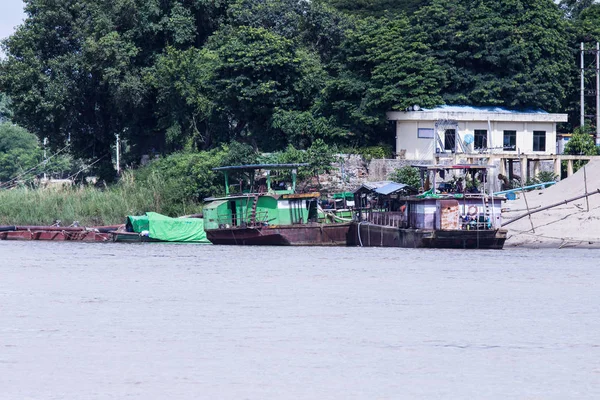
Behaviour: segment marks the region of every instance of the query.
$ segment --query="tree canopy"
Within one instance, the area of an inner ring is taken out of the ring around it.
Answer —
[[[0,61],[0,118],[8,118],[47,142],[54,151],[69,143],[73,156],[92,162],[108,177],[114,173],[115,136],[119,135],[126,164],[136,165],[143,155],[214,149],[235,140],[262,151],[279,151],[287,148],[308,149],[319,140],[344,146],[366,146],[394,141],[384,113],[417,104],[424,108],[444,104],[498,105],[513,108],[540,108],[549,111],[574,110],[577,40],[600,40],[600,7],[588,1],[516,0],[501,1],[483,0],[356,0],[212,0],[114,0],[106,3],[89,0],[27,0],[25,22],[2,45],[7,58]]]

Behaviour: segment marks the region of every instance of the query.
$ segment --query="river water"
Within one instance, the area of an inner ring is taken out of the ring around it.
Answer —
[[[0,399],[462,399],[600,399],[600,252],[584,249],[475,251],[350,248],[235,247],[162,244],[111,244],[4,242],[0,243]]]

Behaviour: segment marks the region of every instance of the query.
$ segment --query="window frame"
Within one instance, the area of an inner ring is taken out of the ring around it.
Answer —
[[[434,128],[418,128],[417,133],[417,138],[422,139],[434,139],[435,137],[435,132]]]
[[[444,150],[446,151],[450,150],[451,152],[455,152],[456,148],[456,140],[457,130],[455,129],[446,129],[444,132]],[[447,140],[452,133],[453,133],[452,141]]]
[[[488,137],[487,138],[488,132],[487,130],[475,129],[474,132],[474,137],[473,148],[476,149],[487,149],[488,145],[487,143]],[[478,142],[478,138],[482,139],[481,141],[482,146],[477,146]]]
[[[503,133],[503,150],[506,151],[516,151],[517,135],[517,131],[515,130],[504,130]],[[507,137],[509,139],[509,143],[507,146]]]
[[[535,130],[533,131],[532,146],[532,150],[535,151],[544,152],[546,151],[547,133],[546,131],[541,131]],[[544,145],[540,147],[540,143]],[[538,148],[536,148],[536,143],[537,145]]]

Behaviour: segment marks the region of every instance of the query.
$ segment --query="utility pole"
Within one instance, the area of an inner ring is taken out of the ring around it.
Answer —
[[[600,146],[600,44],[598,41],[596,44],[596,105],[596,138],[595,140],[596,146]]]
[[[584,54],[585,50],[583,41],[581,43],[580,66],[581,67],[580,90],[580,126],[583,127],[585,123],[585,96],[584,92],[585,80],[585,71]]]
[[[580,126],[584,126],[586,117],[595,120],[596,133],[595,134],[595,142],[597,146],[600,145],[600,43],[597,41],[595,48],[591,50],[585,50],[585,45],[582,41],[580,45],[581,52],[580,57],[581,78],[580,87]],[[586,70],[594,70],[596,77],[596,85],[595,90],[592,89],[586,90],[585,73]],[[596,101],[595,104],[596,110],[595,114],[585,115],[585,96],[590,96],[594,96]],[[593,61],[596,65],[593,67],[586,67],[585,62],[585,53],[594,55]]]
[[[118,132],[116,135],[116,165],[117,175],[120,175],[120,138]]]
[[[44,137],[43,144],[44,146],[43,151],[44,163],[44,167],[43,180],[46,181],[47,179],[46,171],[47,165],[47,151],[46,149],[48,140],[47,137]]]

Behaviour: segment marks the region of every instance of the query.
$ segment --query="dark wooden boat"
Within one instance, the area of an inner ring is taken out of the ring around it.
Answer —
[[[369,222],[353,223],[349,233],[349,245],[353,246],[376,247],[428,248],[484,249],[502,249],[508,233],[505,229],[483,230],[440,230],[404,228],[375,224]]]
[[[507,230],[501,228],[501,204],[506,198],[487,194],[483,192],[467,193],[461,188],[457,190],[452,184],[444,183],[439,186],[445,191],[433,189],[429,192],[418,195],[408,195],[402,191],[404,185],[400,185],[396,191],[358,190],[355,194],[355,201],[360,206],[356,209],[358,218],[349,231],[348,244],[352,246],[426,248],[502,249],[507,236]],[[484,186],[489,166],[473,165],[456,165],[454,166],[419,166],[423,183],[424,175],[432,176],[433,188],[437,188],[435,176],[441,171],[456,170],[465,170],[473,175],[478,174],[482,177]]]

